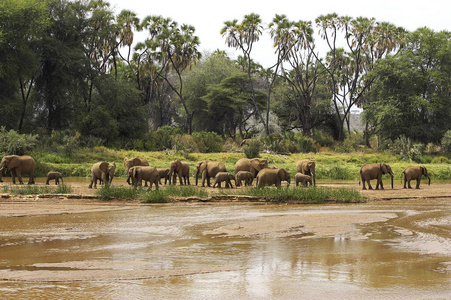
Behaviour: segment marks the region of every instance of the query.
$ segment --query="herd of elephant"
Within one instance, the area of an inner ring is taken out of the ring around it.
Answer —
[[[196,164],[195,183],[197,187],[199,175],[202,175],[202,187],[211,186],[210,180],[214,180],[213,187],[221,187],[221,183],[225,182],[225,187],[233,187],[232,179],[236,186],[251,186],[255,178],[257,187],[269,185],[281,186],[281,182],[286,181],[288,187],[292,178],[286,169],[269,166],[267,159],[255,158],[251,159],[241,158],[235,163],[235,174],[227,172],[224,162],[209,160],[200,161]],[[142,158],[125,158],[124,165],[127,175],[127,182],[135,186],[141,186],[143,181],[150,184],[149,189],[154,185],[158,188],[163,178],[165,183],[176,184],[177,175],[181,185],[190,185],[190,166],[187,162],[176,160],[170,162],[169,168],[157,168],[150,166],[147,160]],[[18,178],[19,183],[23,184],[21,174],[29,174],[29,184],[35,184],[34,174],[36,166],[35,160],[30,156],[7,155],[3,157],[0,164],[0,182],[2,182],[1,171],[5,168],[10,170],[13,183],[16,184],[15,177]],[[366,182],[371,190],[370,180],[377,180],[376,189],[383,189],[382,175],[387,174],[391,175],[391,185],[393,189],[393,172],[389,165],[382,163],[367,163],[360,168],[360,179],[363,184],[363,189],[366,189]],[[98,162],[91,167],[91,181],[88,188],[96,188],[97,182],[111,184],[116,170],[116,163]],[[315,162],[308,159],[297,161],[296,167],[297,171],[295,177],[296,187],[300,184],[303,186],[316,185]],[[404,183],[404,188],[411,188],[410,181],[416,179],[416,188],[419,189],[422,176],[426,177],[430,186],[430,178],[425,167],[421,166],[409,166],[403,171]],[[51,180],[55,180],[55,184],[59,184],[59,180],[63,180],[61,172],[51,171],[47,175],[46,185]]]

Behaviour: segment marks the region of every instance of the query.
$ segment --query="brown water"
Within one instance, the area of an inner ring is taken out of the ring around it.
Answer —
[[[451,200],[436,200],[386,201],[355,205],[287,206],[157,206],[133,207],[127,210],[63,215],[10,218],[0,218],[0,299],[34,298],[53,299],[73,298],[120,299],[244,299],[363,299],[451,299]],[[260,220],[274,216],[319,214],[334,215],[366,212],[377,213],[395,213],[397,217],[387,221],[357,226],[359,237],[345,233],[322,237],[295,235],[287,237],[266,237],[262,236],[238,237],[213,236],[204,233],[222,226]]]

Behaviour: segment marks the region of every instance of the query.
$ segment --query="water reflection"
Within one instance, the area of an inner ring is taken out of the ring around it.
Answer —
[[[0,294],[1,298],[79,298],[149,298],[175,298],[196,299],[202,297],[226,299],[243,298],[328,298],[400,298],[448,297],[450,293],[451,273],[451,206],[446,200],[435,200],[428,203],[395,201],[358,205],[292,206],[173,206],[141,207],[129,210],[78,214],[19,218],[3,218],[0,227],[0,270],[4,277],[12,272],[27,271],[31,274],[26,281],[0,281]],[[203,234],[204,232],[229,224],[252,221],[280,215],[302,215],[313,213],[331,214],[337,211],[342,213],[355,212],[394,212],[399,216],[386,222],[357,226],[366,239],[349,239],[345,234],[332,237],[314,238],[295,236],[280,238],[246,237],[217,237]],[[62,272],[61,282],[37,282],[32,276],[41,272]],[[96,275],[93,280],[78,282],[71,279],[91,273]],[[83,275],[69,272],[83,270]]]

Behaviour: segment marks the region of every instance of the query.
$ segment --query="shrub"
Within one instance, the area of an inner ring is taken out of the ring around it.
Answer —
[[[38,135],[24,134],[20,134],[14,130],[7,131],[5,127],[0,127],[0,153],[3,157],[3,155],[23,155],[33,150],[37,143]]]
[[[261,145],[260,141],[257,139],[250,139],[248,143],[247,144],[243,146],[243,151],[246,157],[250,159],[260,157]]]
[[[222,146],[223,142],[221,137],[217,134],[213,132],[206,132],[202,131],[200,132],[196,132],[192,134],[192,137],[198,148],[199,152],[204,153],[210,153],[221,152],[222,150]]]

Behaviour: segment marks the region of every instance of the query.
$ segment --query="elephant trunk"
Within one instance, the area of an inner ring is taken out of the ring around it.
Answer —
[[[195,177],[195,184],[197,187],[198,183],[198,178],[199,172],[200,171],[196,170]]]
[[[430,185],[431,180],[429,176],[427,176],[428,180],[428,185]]]
[[[394,175],[391,173],[390,172],[391,178],[391,186],[393,190],[393,185]]]

